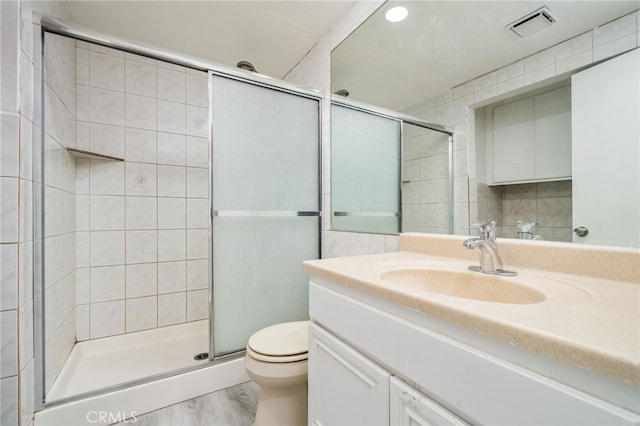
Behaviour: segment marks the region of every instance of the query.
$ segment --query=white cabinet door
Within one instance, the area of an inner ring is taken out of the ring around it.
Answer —
[[[350,347],[312,322],[310,326],[309,355],[309,425],[358,425],[369,426],[389,424],[389,373]]]
[[[391,425],[406,426],[464,426],[468,424],[457,417],[441,406],[417,391],[396,377],[391,377],[390,382],[390,421]]]
[[[493,149],[492,158],[494,183],[514,183],[569,179],[571,175],[571,94],[569,85],[533,96],[493,108]]]
[[[572,78],[573,190],[573,227],[584,226],[590,231],[583,238],[574,233],[573,242],[631,247],[640,247],[640,49],[634,50],[576,74]]]
[[[535,138],[534,161],[534,175],[536,179],[565,178],[571,178],[571,89],[569,85],[534,97],[534,132]]]
[[[493,130],[494,134],[493,145],[493,179],[495,183],[528,180],[534,176],[534,133],[533,114],[534,106],[532,97],[494,108],[493,113]]]

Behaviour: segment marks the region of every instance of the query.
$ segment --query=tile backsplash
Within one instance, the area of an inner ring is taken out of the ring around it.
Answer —
[[[517,221],[538,223],[536,234],[549,241],[572,242],[572,181],[564,181],[496,186],[488,186],[484,184],[478,184],[478,222],[496,221],[499,237],[510,238],[517,238]]]

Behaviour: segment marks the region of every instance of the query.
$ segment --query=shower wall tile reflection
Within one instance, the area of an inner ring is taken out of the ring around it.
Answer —
[[[78,148],[123,158],[124,162],[78,159],[76,184],[78,235],[77,287],[83,295],[77,298],[77,339],[84,340],[137,331],[207,318],[208,196],[208,98],[206,73],[78,41],[75,46],[77,103],[80,112],[76,126]]]
[[[449,223],[448,202],[449,198],[448,159],[448,135],[405,123],[403,137],[402,186],[402,232],[416,232],[449,233]],[[434,115],[437,109],[433,108]]]

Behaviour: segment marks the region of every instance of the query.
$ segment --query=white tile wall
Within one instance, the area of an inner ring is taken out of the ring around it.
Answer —
[[[101,153],[124,158],[124,162],[80,160],[76,163],[77,221],[77,264],[84,267],[77,274],[77,336],[81,340],[169,325],[202,318],[208,313],[198,301],[209,299],[187,295],[207,288],[208,226],[208,98],[206,73],[131,54],[78,42],[76,46],[77,100],[85,114],[79,114],[76,129],[79,144]],[[94,324],[98,319],[106,324]]]
[[[126,299],[126,332],[133,332],[157,327],[157,296],[155,296]]]
[[[151,64],[140,62],[136,60],[126,60],[125,87],[127,93],[149,97],[155,97],[157,90],[157,68],[154,63]]]
[[[162,105],[153,98],[129,94],[126,94],[125,101],[125,108],[126,112],[125,117],[126,126],[130,128],[134,128],[152,130],[156,130],[156,116],[158,119],[159,124],[163,118],[167,118],[161,115],[161,107]]]
[[[16,242],[18,238],[18,191],[19,179],[12,177],[0,177],[0,242]]]
[[[18,309],[18,244],[2,244],[0,247],[0,311],[11,310]]]
[[[109,302],[93,303],[90,307],[90,335],[92,339],[125,333],[125,300],[118,300]]]
[[[47,124],[46,135],[45,160],[47,172],[44,177],[45,189],[45,203],[47,210],[45,217],[45,269],[44,282],[46,290],[44,295],[46,328],[45,341],[46,360],[45,383],[48,389],[62,367],[66,356],[75,342],[75,270],[76,266],[74,257],[76,204],[75,199],[75,159],[64,148],[76,146],[76,130],[75,126],[76,106],[75,79],[75,46],[73,41],[56,35],[47,35],[45,47],[45,60],[48,72],[45,79],[45,116]],[[22,193],[28,193],[26,186]]]
[[[178,293],[164,294],[158,295],[158,327],[165,326],[186,322],[186,292],[180,292]]]
[[[186,75],[184,69],[174,70],[163,68],[158,68],[157,73],[157,97],[160,99],[177,102],[183,105],[185,104],[186,89]]]
[[[160,283],[157,277],[164,277],[163,272],[160,267],[161,264],[148,263],[134,264],[126,266],[126,299],[138,297],[155,295],[159,293],[159,289]]]
[[[158,294],[163,294],[179,292],[184,292],[186,289],[186,261],[174,261],[172,262],[162,262],[158,264]]]
[[[116,91],[92,87],[89,90],[89,118],[91,122],[96,123],[116,125],[123,126],[125,121],[125,101],[124,94]],[[132,112],[126,116],[129,121],[131,116],[136,117],[135,113],[137,104],[135,101],[132,105],[127,102],[127,110]]]
[[[90,274],[90,302],[92,303],[123,299],[125,296],[125,269],[123,265],[116,266],[96,267],[91,269]]]
[[[34,123],[40,123],[40,88],[38,76],[40,68],[40,27],[32,22],[33,12],[41,12],[51,16],[68,17],[66,10],[57,1],[33,3],[29,0],[0,2],[0,102],[0,223],[0,250],[4,259],[0,264],[0,319],[2,331],[0,389],[0,424],[31,425],[34,408],[33,317],[33,257],[33,219],[32,215],[33,201],[32,180],[39,177],[32,168],[33,156],[37,151],[31,145],[40,143],[38,130]],[[59,96],[55,103],[63,114],[66,108],[75,109],[70,85],[61,79],[52,83]],[[61,114],[58,121],[50,121],[52,131],[63,140],[72,143],[73,133],[68,115]],[[65,52],[62,48],[58,53],[64,57]],[[64,221],[57,221],[56,225],[64,225]]]
[[[20,123],[20,118],[18,114],[1,112],[0,115],[0,176],[8,177],[10,176],[17,177],[19,173],[19,163],[18,158],[19,148],[19,144],[15,143],[11,143],[11,141],[18,141],[19,137]]]
[[[185,166],[186,160],[186,135],[181,134],[158,132],[157,137],[157,161],[159,164]]]

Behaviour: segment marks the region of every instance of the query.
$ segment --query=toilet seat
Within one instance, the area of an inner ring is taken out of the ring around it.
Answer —
[[[265,362],[276,363],[285,363],[306,360],[308,357],[308,321],[298,321],[273,325],[265,328],[253,334],[249,339],[246,349],[248,355],[257,360]]]

